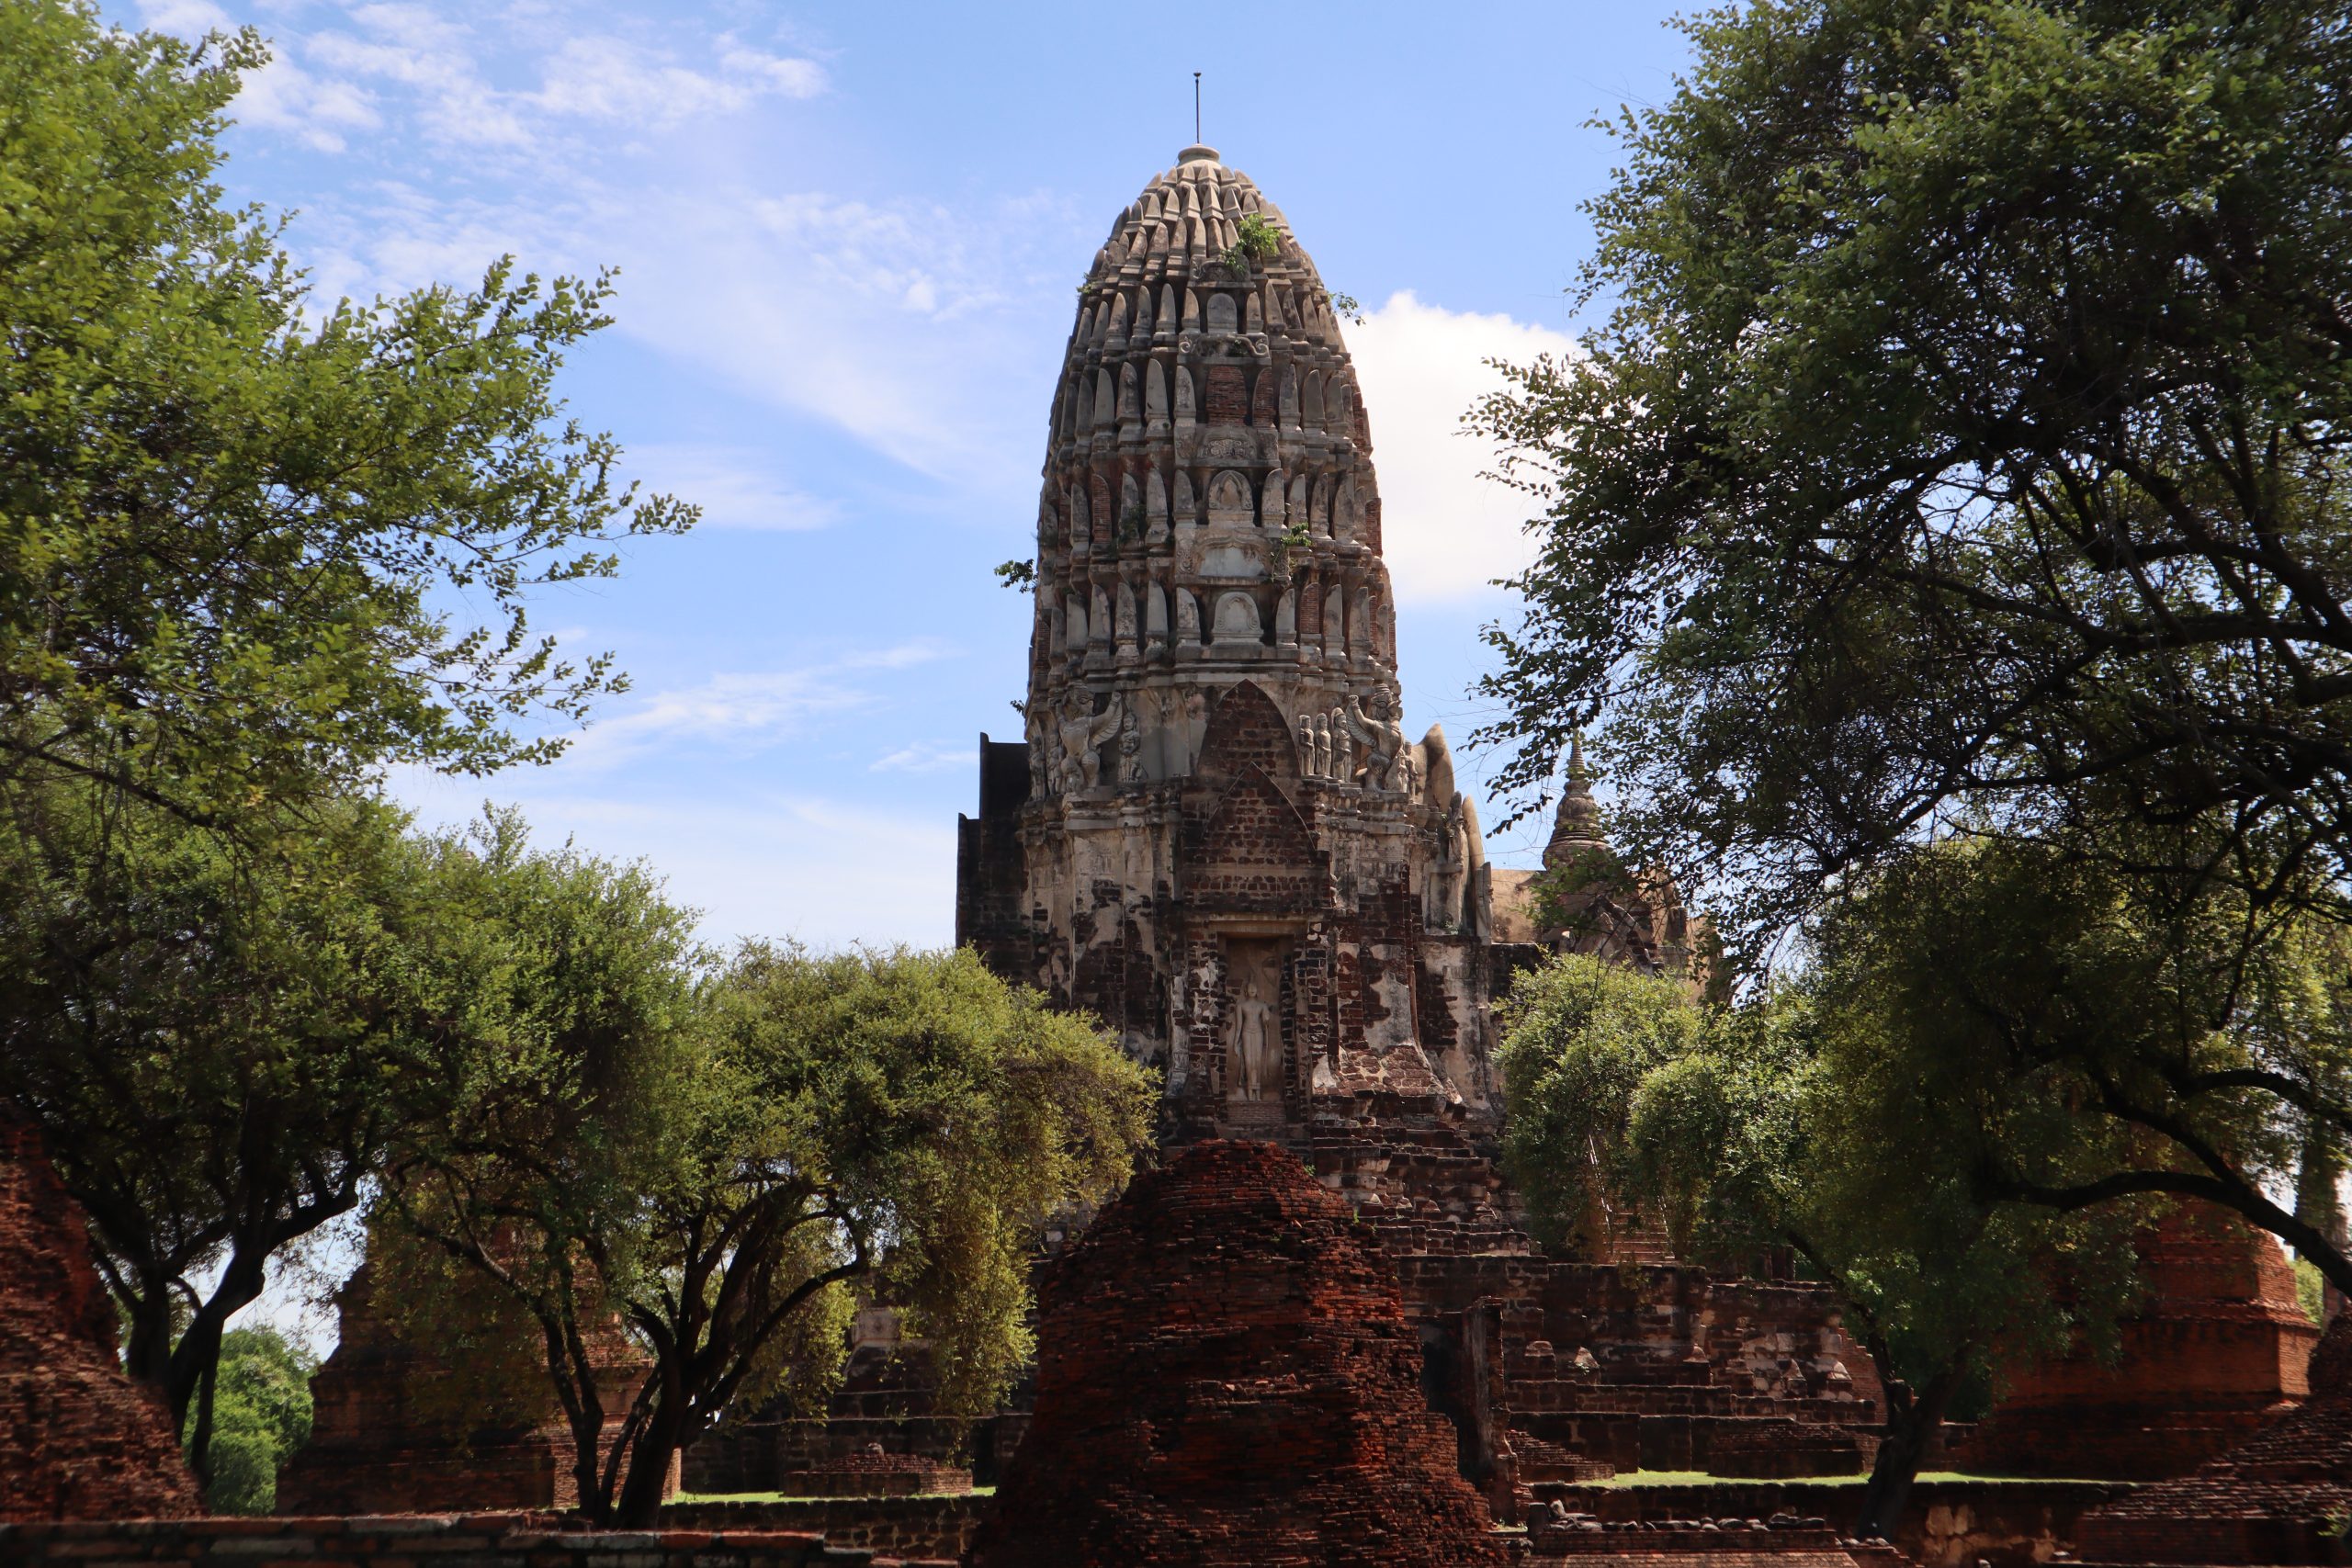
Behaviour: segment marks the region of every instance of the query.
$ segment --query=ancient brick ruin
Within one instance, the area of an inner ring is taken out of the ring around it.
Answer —
[[[2248,1437],[2307,1393],[2306,1366],[2320,1333],[2300,1306],[2292,1267],[2274,1238],[2211,1206],[2187,1201],[2174,1208],[2138,1242],[2147,1303],[2120,1325],[2120,1357],[2106,1363],[2086,1350],[2014,1371],[2000,1405],[1951,1457],[1955,1465],[1984,1473],[2158,1480],[2181,1475]]]
[[[396,1335],[376,1308],[373,1272],[364,1264],[338,1292],[338,1347],[311,1380],[314,1411],[311,1440],[280,1471],[277,1510],[286,1514],[380,1514],[417,1511],[565,1509],[578,1506],[574,1440],[551,1392],[537,1389],[532,1409],[514,1419],[493,1418],[486,1425],[463,1416],[441,1387],[453,1371],[435,1352]],[[607,1408],[605,1431],[616,1434],[650,1360],[628,1343],[616,1321],[591,1341]]]
[[[1209,148],[1192,147],[1121,215],[1086,280],[1053,408],[1042,495],[1024,741],[981,744],[979,815],[959,827],[957,932],[1005,976],[1102,1016],[1136,1057],[1164,1070],[1166,1140],[1247,1136],[1289,1148],[1381,1234],[1422,1348],[1431,1396],[1456,1422],[1462,1467],[1510,1511],[1517,1483],[1662,1459],[1757,1475],[1856,1469],[1876,1419],[1875,1383],[1818,1289],[1732,1284],[1674,1265],[1651,1235],[1622,1235],[1584,1263],[1542,1259],[1500,1170],[1491,1003],[1514,973],[1565,942],[1658,972],[1693,973],[1692,929],[1669,888],[1591,887],[1578,908],[1591,931],[1497,942],[1495,877],[1442,729],[1406,739],[1369,425],[1338,320],[1313,265],[1277,209]],[[1572,763],[1555,847],[1566,858],[1600,844],[1589,777]],[[1245,221],[1272,232],[1271,257],[1235,252]],[[1508,876],[1504,917],[1524,923],[1525,875]]]
[[[1130,1563],[1463,1568],[1502,1562],[1484,1504],[1455,1469],[1455,1436],[1422,1398],[1420,1348],[1374,1234],[1308,1176],[1297,1156],[1267,1143],[1199,1143],[1136,1181],[1047,1272],[1042,1295],[1035,1419],[967,1561],[975,1568]]]
[[[2338,1314],[2311,1361],[2309,1402],[2184,1477],[2144,1487],[2085,1517],[2079,1527],[2076,1556],[2087,1561],[2120,1564],[2337,1564],[2352,1559],[2352,1314]]]
[[[85,1218],[44,1156],[38,1131],[27,1121],[0,1106],[0,1523],[145,1517],[177,1517],[202,1512],[163,1400],[123,1376],[118,1359],[115,1308],[94,1267]]]

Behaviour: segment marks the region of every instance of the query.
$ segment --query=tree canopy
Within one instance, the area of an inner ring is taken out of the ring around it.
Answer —
[[[1502,1054],[1507,1103],[1506,1163],[1552,1246],[1577,1237],[1592,1255],[1607,1257],[1607,1236],[1582,1216],[1637,1205],[1664,1224],[1677,1255],[1741,1272],[1769,1252],[1787,1252],[1844,1303],[1849,1331],[1873,1360],[1886,1392],[1885,1435],[1859,1506],[1859,1530],[1891,1537],[1911,1484],[1957,1394],[2026,1358],[2105,1337],[2137,1283],[2131,1234],[2145,1213],[2121,1205],[2068,1213],[2007,1201],[1979,1180],[1980,1145],[1918,1064],[1958,1043],[1913,1020],[1897,1047],[1881,1031],[1890,1021],[1856,1006],[1843,987],[1774,988],[1732,1008],[1699,1006],[1676,980],[1637,975],[1587,955],[1566,955],[1520,983]]]
[[[497,261],[476,289],[435,286],[374,303],[316,300],[281,243],[283,222],[226,204],[217,182],[224,107],[267,53],[251,30],[198,43],[108,28],[87,0],[0,7],[0,785],[60,776],[96,780],[198,820],[222,823],[250,801],[296,802],[394,760],[474,773],[554,755],[564,739],[524,731],[533,716],[572,718],[621,679],[602,655],[573,661],[528,629],[526,600],[535,587],[613,573],[615,538],[684,529],[693,509],[614,486],[615,443],[566,420],[553,385],[564,352],[605,324],[610,279],[539,281]]]
[[[1838,1023],[1845,1070],[1877,1074],[1912,1097],[1920,1121],[1984,1196],[2071,1211],[2135,1195],[2165,1194],[2211,1201],[2281,1237],[2340,1290],[2352,1291],[2352,1261],[2334,1213],[2333,1189],[2352,1122],[2352,972],[2342,926],[2307,915],[2268,918],[2242,897],[2210,891],[2188,900],[2152,897],[2149,880],[2045,846],[1993,840],[1948,841],[1905,854],[1851,885],[1810,933],[1816,962],[1808,984]],[[2289,1200],[2316,1151],[2325,1202]]]
[[[1543,508],[1522,623],[1490,634],[1502,660],[1486,688],[1508,711],[1483,737],[1518,748],[1502,781],[1532,798],[1574,729],[1601,716],[1629,857],[1707,885],[1716,917],[1739,944],[1786,928],[1835,876],[1964,813],[2004,832],[2075,834],[2093,852],[2131,829],[2130,852],[2234,881],[2258,897],[2338,903],[2352,854],[2352,555],[2342,447],[2352,423],[2352,182],[2345,178],[2352,33],[2343,6],[2172,0],[1759,0],[1692,20],[1693,64],[1669,101],[1618,122],[1624,166],[1589,208],[1600,239],[1581,288],[1611,311],[1577,356],[1521,367],[1475,417]]]
[[[251,29],[198,42],[110,27],[88,0],[0,6],[0,1085],[38,1116],[65,1182],[90,1213],[102,1267],[130,1316],[129,1369],[165,1394],[205,1473],[220,1335],[284,1247],[357,1204],[424,1059],[483,1047],[504,1025],[471,1006],[465,946],[482,928],[442,903],[455,847],[414,840],[372,793],[392,762],[478,773],[558,754],[564,727],[622,681],[605,657],[570,658],[527,626],[537,592],[617,570],[616,541],[687,527],[693,509],[615,484],[616,444],[568,419],[554,386],[564,354],[606,324],[610,278],[538,280],[496,260],[476,288],[435,285],[369,303],[317,299],[287,251],[283,220],[227,203],[219,184],[224,110],[267,54]]]
[[[320,803],[266,855],[235,854],[220,836],[141,802],[83,787],[17,790],[20,814],[0,824],[0,1088],[39,1120],[62,1181],[90,1217],[98,1266],[128,1315],[127,1369],[162,1392],[175,1417],[195,1414],[190,1448],[202,1475],[209,1448],[210,1377],[227,1319],[260,1294],[270,1261],[290,1244],[356,1207],[422,1062],[472,1043],[459,971],[435,954],[458,938],[435,868],[447,848],[409,839],[401,815],[366,800]]]
[[[401,1224],[500,1283],[539,1325],[547,1371],[573,1427],[579,1492],[591,1517],[640,1523],[651,1519],[673,1454],[731,1409],[748,1408],[789,1385],[813,1400],[838,1376],[853,1288],[901,1306],[931,1349],[943,1412],[978,1414],[1000,1399],[1029,1351],[1027,1269],[1035,1229],[1059,1207],[1102,1201],[1117,1188],[1149,1134],[1154,1100],[1148,1077],[1087,1021],[990,976],[972,952],[815,954],[753,942],[694,981],[662,989],[632,960],[613,992],[660,1002],[552,1017],[463,1096],[447,1122],[423,1123],[393,1165],[385,1200]],[[553,910],[650,908],[606,867],[563,858],[488,868]],[[650,1376],[619,1388],[595,1351],[599,1325],[616,1321],[655,1360]],[[552,932],[537,949],[552,956],[594,945]],[[648,930],[641,919],[593,917],[599,930]],[[623,1416],[616,1441],[603,1443],[607,1415]],[[593,896],[545,899],[565,884]],[[429,1314],[430,1292],[409,1296]]]

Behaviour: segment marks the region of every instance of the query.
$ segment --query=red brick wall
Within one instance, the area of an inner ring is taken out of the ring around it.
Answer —
[[[1206,1142],[1139,1178],[1047,1273],[1041,1299],[1037,1402],[1032,1427],[970,1551],[970,1568],[1018,1568],[1162,1561],[1198,1566],[1306,1561],[1339,1568],[1470,1568],[1501,1562],[1484,1504],[1456,1471],[1453,1434],[1422,1402],[1418,1335],[1405,1318],[1393,1269],[1348,1207],[1311,1180],[1297,1156],[1268,1144]]]
[[[84,1216],[59,1182],[30,1124],[0,1109],[0,1521],[77,1519],[129,1515],[179,1517],[201,1511],[161,1399],[119,1372],[112,1306],[95,1271]]]
[[[140,1520],[0,1526],[0,1562],[20,1568],[40,1564],[246,1562],[290,1562],[308,1568],[375,1568],[383,1563],[461,1562],[468,1568],[852,1568],[885,1561],[830,1547],[822,1537],[804,1532],[744,1531],[723,1534],[703,1528],[602,1533],[563,1529],[555,1516],[527,1513],[268,1519]]]

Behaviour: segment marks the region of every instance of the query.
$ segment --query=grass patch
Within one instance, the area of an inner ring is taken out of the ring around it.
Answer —
[[[1634,1471],[1603,1480],[1575,1483],[1603,1488],[1661,1485],[1713,1486],[1769,1485],[1804,1487],[1859,1487],[1867,1482],[1868,1474],[1774,1478],[1719,1476],[1705,1472],[1676,1471]],[[1946,1471],[1922,1472],[1917,1478],[1917,1483],[1996,1483],[2011,1485],[2055,1485],[2113,1484],[2086,1478],[2021,1477]]]
[[[680,1492],[664,1506],[671,1506],[707,1504],[817,1502],[851,1500],[836,1495],[811,1495],[787,1494],[776,1491],[707,1494]],[[995,1486],[975,1486],[967,1492],[875,1495],[914,1499],[962,1496],[994,1496]]]

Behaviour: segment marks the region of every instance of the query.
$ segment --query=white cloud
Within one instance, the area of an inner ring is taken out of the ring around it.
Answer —
[[[562,764],[568,775],[612,768],[659,749],[668,753],[687,746],[713,747],[738,752],[767,748],[799,736],[811,717],[869,708],[879,701],[856,677],[860,671],[898,670],[943,656],[936,644],[912,642],[884,649],[850,655],[821,665],[775,671],[717,673],[696,685],[654,693],[640,698],[616,716],[594,722],[567,749]]]
[[[922,200],[851,200],[822,191],[700,190],[652,197],[602,236],[600,252],[623,265],[628,289],[621,331],[768,401],[824,420],[896,461],[1001,508],[1030,493],[1068,293],[1063,275],[1074,270],[1083,231],[1057,202],[1031,197],[966,212]]]
[[[924,773],[949,771],[975,766],[976,750],[972,742],[945,742],[933,740],[913,743],[891,752],[869,764],[869,771]]]
[[[233,33],[237,25],[221,7],[209,0],[140,0],[138,7],[143,27],[193,39],[210,32]]]
[[[369,77],[411,90],[423,126],[433,141],[469,148],[524,148],[533,140],[509,96],[497,91],[480,74],[470,29],[447,20],[426,6],[406,4],[378,4],[360,6],[350,14],[359,32],[329,31],[311,35],[296,45],[311,63],[350,76]]]
[[[283,53],[275,55],[262,70],[244,78],[232,111],[243,124],[288,132],[315,150],[334,152],[346,150],[345,131],[375,129],[382,123],[371,92],[350,81],[315,76]]]
[[[348,9],[343,26],[306,32],[291,26],[270,28],[272,62],[243,83],[235,112],[247,126],[286,133],[322,152],[345,152],[347,130],[380,129],[390,111],[413,117],[429,140],[448,152],[513,154],[548,143],[558,121],[594,120],[635,129],[667,130],[696,118],[738,112],[764,97],[807,99],[827,90],[827,71],[814,59],[770,53],[723,32],[708,41],[710,63],[702,69],[662,50],[605,34],[581,35],[551,26],[540,28],[518,68],[539,84],[528,92],[497,87],[484,70],[493,46],[471,27],[414,0],[379,0]],[[237,20],[214,0],[137,0],[141,24],[190,38],[235,30]],[[516,40],[511,28],[494,42],[507,51]],[[534,63],[526,54],[533,42],[548,51]]]
[[[1480,475],[1496,467],[1492,443],[1462,431],[1462,417],[1476,399],[1504,385],[1489,358],[1521,364],[1545,353],[1562,358],[1578,353],[1572,338],[1504,315],[1455,312],[1423,303],[1409,290],[1396,293],[1347,334],[1372,428],[1382,500],[1384,551],[1400,601],[1440,602],[1471,598],[1533,559],[1534,545],[1520,529],[1532,509],[1529,497]]]
[[[814,62],[770,55],[732,43],[723,50],[718,73],[697,72],[612,36],[569,39],[546,64],[542,85],[531,101],[551,113],[664,128],[704,114],[733,112],[771,93],[803,99],[822,91],[826,74]]]
[[[701,526],[786,531],[822,528],[837,519],[840,508],[833,502],[807,493],[774,476],[763,454],[749,448],[686,443],[646,443],[628,446],[624,458],[628,476],[641,482],[649,492],[667,493],[703,509]]]

